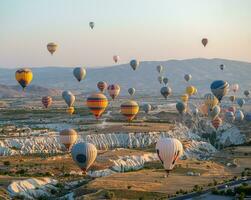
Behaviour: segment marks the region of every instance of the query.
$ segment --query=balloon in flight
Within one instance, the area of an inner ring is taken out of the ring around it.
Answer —
[[[104,90],[106,90],[108,86],[107,87],[107,83],[103,81],[99,81],[97,84],[98,89],[102,92],[104,92]]]
[[[168,174],[174,167],[179,157],[183,155],[183,148],[182,144],[178,139],[172,138],[161,138],[156,144],[156,150],[158,157],[167,173]]]
[[[211,121],[211,122],[213,126],[216,130],[222,125],[222,119],[220,117],[216,117],[216,118]]]
[[[180,101],[176,103],[176,108],[178,112],[182,115],[186,112],[187,106],[184,102],[180,102]]]
[[[64,91],[62,94],[62,96],[68,106],[68,107],[72,107],[75,101],[75,96],[69,91]]]
[[[207,38],[203,38],[201,41],[204,47],[206,47],[206,46],[208,43],[208,39]]]
[[[52,42],[47,44],[47,49],[51,54],[52,56],[54,54],[58,47],[58,45],[56,43]]]
[[[136,88],[130,88],[129,87],[128,92],[130,95],[131,96],[133,96],[134,95],[136,90],[134,89]]]
[[[119,95],[120,91],[120,86],[117,84],[112,84],[110,85],[109,85],[107,89],[110,96],[113,100]]]
[[[152,108],[153,107],[149,104],[144,104],[143,107],[144,112],[148,114],[151,110]]]
[[[87,103],[86,101],[87,106],[95,117],[97,118],[95,119],[99,119],[102,114],[105,110],[108,104],[108,101],[105,95],[101,93],[95,93],[93,94],[87,98]]]
[[[93,29],[95,25],[95,23],[93,22],[89,22],[89,25],[91,29]]]
[[[162,79],[164,80],[163,81],[166,86],[168,83],[168,78],[166,77]]]
[[[139,110],[139,107],[137,102],[135,101],[129,100],[131,101],[128,101],[124,103],[121,104],[121,113],[126,117],[128,121],[132,121],[135,117],[137,114]]]
[[[220,103],[222,99],[222,98],[227,94],[229,89],[229,84],[225,81],[221,80],[217,80],[213,82],[210,87],[212,92],[217,98],[219,101]]]
[[[23,90],[30,84],[33,78],[33,74],[31,70],[27,68],[21,68],[23,69],[18,69],[15,74],[15,77],[18,83],[22,86]]]
[[[75,144],[72,148],[71,151],[72,158],[73,160],[83,172],[83,173],[87,173],[86,172],[89,168],[94,162],[97,156],[97,150],[95,146],[93,144],[85,142]]]
[[[162,65],[158,65],[156,68],[159,74],[162,73],[163,69],[163,66]]]
[[[135,59],[134,59],[130,61],[130,65],[134,71],[135,70],[136,70],[139,65],[139,61]]]
[[[218,104],[219,101],[218,100],[213,94],[209,93],[208,93],[204,95],[204,101],[206,105],[207,105],[209,109],[211,109]]]
[[[187,82],[191,80],[192,79],[192,75],[190,74],[185,74],[184,78]]]
[[[167,99],[167,98],[170,94],[171,96],[172,90],[170,87],[166,86],[165,86],[161,88],[160,92],[165,99]]]
[[[79,82],[84,79],[86,75],[86,71],[85,68],[81,67],[77,67],[73,70],[73,74],[74,76]]]
[[[116,64],[119,60],[119,56],[118,55],[114,55],[113,58],[113,59]]]
[[[78,136],[77,132],[73,129],[65,129],[61,131],[60,130],[59,137],[60,143],[64,145],[65,146],[67,150],[71,150],[70,149],[72,146],[77,140]]]
[[[68,107],[66,110],[66,112],[70,115],[71,115],[75,112],[75,108],[73,107]]]
[[[42,104],[43,104],[45,108],[49,108],[51,106],[52,102],[52,97],[48,96],[44,96],[42,99]]]
[[[245,104],[245,100],[242,98],[238,98],[237,100],[237,104],[241,107]]]

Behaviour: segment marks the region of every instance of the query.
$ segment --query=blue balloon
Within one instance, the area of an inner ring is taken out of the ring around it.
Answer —
[[[217,80],[213,82],[210,87],[212,92],[217,98],[220,102],[223,97],[224,96],[227,94],[229,88],[229,84],[225,81],[221,80]]]
[[[246,113],[245,116],[245,120],[250,122],[251,120],[251,113]]]

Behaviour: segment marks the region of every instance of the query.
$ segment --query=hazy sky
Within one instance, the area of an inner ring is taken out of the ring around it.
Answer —
[[[0,67],[39,66],[103,66],[113,64],[112,57],[115,53],[121,56],[121,63],[128,63],[132,57],[141,60],[157,60],[180,59],[199,57],[211,58],[215,57],[251,61],[251,0],[0,0]],[[50,56],[46,48],[46,44],[51,41],[55,42],[60,46],[54,56]],[[209,37],[209,45],[204,49],[200,43],[202,37]],[[94,21],[96,26],[93,31],[89,27],[89,21]]]

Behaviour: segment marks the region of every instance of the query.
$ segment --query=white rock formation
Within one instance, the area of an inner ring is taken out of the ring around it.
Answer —
[[[11,197],[13,197],[17,195],[21,195],[25,197],[25,199],[29,200],[31,199],[35,199],[42,196],[51,196],[50,192],[52,189],[56,190],[58,189],[54,186],[57,184],[57,180],[52,179],[48,178],[41,178],[39,179],[35,178],[31,178],[26,180],[16,181],[12,182],[8,187],[8,191]]]

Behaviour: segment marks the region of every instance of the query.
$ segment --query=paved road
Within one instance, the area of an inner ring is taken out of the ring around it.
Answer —
[[[184,195],[172,198],[169,199],[171,200],[186,200],[190,199],[194,197],[200,196],[204,194],[211,193],[211,191],[216,187],[214,187],[204,190],[201,192],[200,193],[194,192]],[[245,182],[251,181],[251,177],[250,177],[248,178],[246,179],[248,180],[238,180],[234,181],[224,184],[216,186],[217,189],[220,190],[225,189],[226,184],[228,186],[233,186],[238,185]]]

